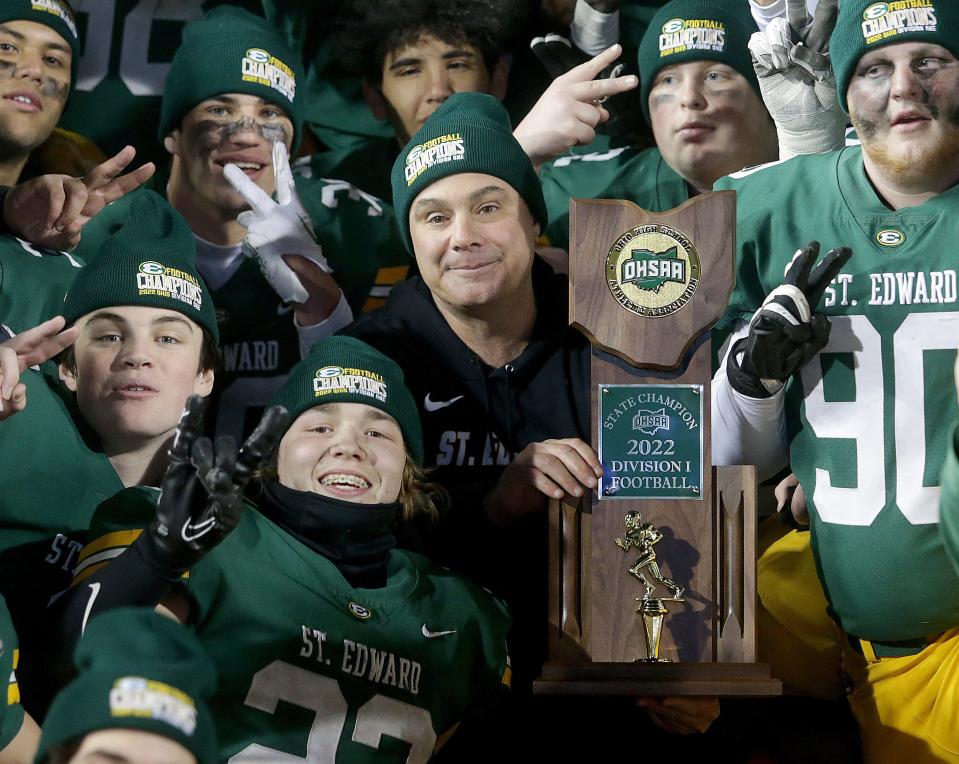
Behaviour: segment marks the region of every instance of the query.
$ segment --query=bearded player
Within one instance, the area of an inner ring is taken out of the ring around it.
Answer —
[[[789,461],[807,497],[817,567],[833,615],[845,633],[844,666],[851,679],[849,699],[860,726],[866,761],[959,761],[954,700],[950,700],[959,645],[959,583],[939,534],[939,480],[955,411],[951,370],[959,342],[954,244],[959,233],[955,213],[959,200],[959,5],[945,0],[881,3],[858,0],[843,3],[830,46],[841,106],[848,111],[863,145],[823,155],[799,157],[721,181],[716,187],[737,189],[739,246],[737,285],[721,330],[737,331],[713,386],[716,463],[757,463],[767,475]],[[796,244],[814,237],[833,249],[818,266],[819,246],[815,241],[794,255]]]

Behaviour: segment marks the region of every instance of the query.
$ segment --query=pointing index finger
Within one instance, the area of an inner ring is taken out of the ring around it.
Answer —
[[[272,155],[276,186],[277,203],[281,205],[290,204],[295,194],[295,183],[290,165],[288,152],[285,144],[281,141],[275,141]]]
[[[230,184],[243,198],[258,216],[266,216],[276,204],[265,191],[264,191],[235,164],[230,163],[225,166],[223,171],[226,179]]]
[[[136,153],[134,147],[128,145],[112,157],[101,163],[88,172],[82,179],[85,186],[90,190],[95,190],[107,184],[120,174],[133,159]]]

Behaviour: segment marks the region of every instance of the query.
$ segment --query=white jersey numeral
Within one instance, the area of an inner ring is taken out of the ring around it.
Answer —
[[[271,762],[322,764],[335,764],[337,750],[348,712],[348,706],[336,680],[313,673],[277,659],[255,674],[245,701],[246,705],[272,715],[281,700],[316,712],[308,736],[305,757],[298,757],[258,744],[252,744],[229,759],[230,764],[265,764]],[[427,710],[376,694],[358,709],[352,741],[377,749],[383,734],[410,743],[411,749],[406,764],[426,764],[437,740]]]
[[[856,315],[833,317],[830,340],[819,357],[805,366],[801,373],[805,396],[805,417],[817,438],[855,439],[857,488],[834,487],[829,470],[817,468],[814,502],[822,521],[844,525],[868,526],[876,519],[886,502],[885,435],[889,427],[893,428],[896,465],[896,504],[907,520],[916,525],[938,522],[939,486],[922,486],[927,453],[926,434],[925,388],[923,353],[927,350],[949,350],[959,348],[959,312],[911,313],[894,333],[892,341],[895,390],[885,390],[881,336],[865,316]],[[826,401],[822,381],[821,356],[830,353],[852,354],[856,396],[854,402]],[[893,423],[885,422],[883,403],[887,395],[895,394]]]
[[[203,17],[202,0],[141,0],[124,18],[119,70],[119,76],[134,96],[156,96],[161,94],[170,62],[150,62],[148,58],[150,50],[150,39],[154,29],[154,21],[178,21],[186,23]],[[74,3],[75,11],[87,13],[84,53],[80,61],[76,88],[83,91],[92,91],[107,77],[112,49],[116,0],[80,0]]]

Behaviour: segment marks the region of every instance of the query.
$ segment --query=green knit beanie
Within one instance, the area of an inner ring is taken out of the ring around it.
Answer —
[[[216,760],[216,738],[213,717],[204,700],[216,689],[216,669],[195,635],[182,625],[147,608],[122,608],[109,611],[91,620],[74,653],[74,659],[79,675],[57,695],[45,719],[35,764],[42,764],[53,748],[95,731],[116,728],[146,731],[166,737],[182,745],[194,754],[199,764],[213,764]]]
[[[751,35],[759,31],[744,0],[673,0],[661,8],[652,19],[640,43],[638,54],[641,88],[640,97],[644,116],[650,121],[649,94],[657,73],[667,66],[695,61],[712,60],[726,64],[741,74],[761,97],[758,81],[752,66],[748,45]]]
[[[159,194],[146,190],[138,190],[127,217],[113,229],[98,250],[95,258],[79,271],[65,299],[63,314],[68,324],[93,311],[114,306],[137,305],[157,307],[180,312],[211,333],[214,340],[219,341],[214,307],[209,291],[195,267],[195,239],[185,220]]]
[[[848,114],[847,90],[859,59],[871,50],[891,44],[914,41],[924,41],[940,45],[959,56],[959,0],[891,0],[885,3],[872,0],[843,0],[840,6],[838,18],[830,43],[830,53],[835,74],[840,105]]]
[[[291,154],[296,151],[301,135],[305,78],[299,56],[287,43],[278,31],[265,20],[245,10],[230,6],[220,6],[209,12],[204,19],[188,24],[184,30],[182,43],[175,54],[165,81],[159,128],[160,142],[178,126],[185,114],[205,99],[229,93],[247,94],[260,97],[281,107],[293,123],[294,134]],[[295,97],[298,84],[301,90],[300,97]]]
[[[548,215],[541,185],[530,160],[512,134],[512,129],[507,111],[495,97],[475,92],[454,93],[434,112],[401,152],[393,166],[391,180],[396,217],[408,249],[413,254],[408,212],[419,193],[435,182],[450,175],[465,173],[483,173],[499,178],[513,187],[526,202],[533,217],[545,231]]]
[[[62,37],[72,50],[71,85],[75,84],[80,55],[80,43],[75,13],[66,0],[0,0],[0,23],[18,20],[33,21],[49,27]]]
[[[286,382],[271,401],[271,405],[283,405],[290,413],[290,425],[306,410],[324,404],[342,402],[363,404],[382,410],[398,422],[411,456],[417,464],[422,464],[423,456],[422,430],[417,407],[411,393],[405,384],[402,370],[394,361],[372,347],[354,337],[334,336],[315,343],[308,356],[291,369]]]

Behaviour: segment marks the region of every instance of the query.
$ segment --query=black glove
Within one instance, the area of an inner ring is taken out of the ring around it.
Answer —
[[[195,395],[189,398],[169,451],[169,465],[162,482],[156,517],[144,533],[149,560],[169,578],[175,579],[199,560],[234,529],[242,513],[244,489],[254,472],[269,458],[286,428],[289,413],[282,407],[276,406],[267,409],[255,430],[237,452],[234,439],[228,436],[217,438],[215,449],[209,438],[199,436],[206,398]]]
[[[551,32],[544,37],[536,37],[531,40],[530,47],[551,78],[555,79],[591,58],[579,49],[567,38]],[[609,119],[596,128],[597,133],[609,135],[620,135],[636,126],[633,124],[642,118],[638,108],[638,99],[632,91],[613,96],[602,100],[602,104],[609,114]],[[638,75],[637,71],[628,69],[624,61],[618,61],[603,70],[596,79],[614,78],[630,74]]]
[[[744,395],[755,398],[765,398],[775,393],[791,375],[797,371],[828,343],[831,325],[825,315],[814,312],[826,288],[853,254],[847,247],[830,250],[822,261],[813,268],[820,251],[819,242],[813,241],[797,252],[785,276],[784,284],[774,289],[751,319],[748,336],[738,341],[728,355],[727,375],[733,388]]]

